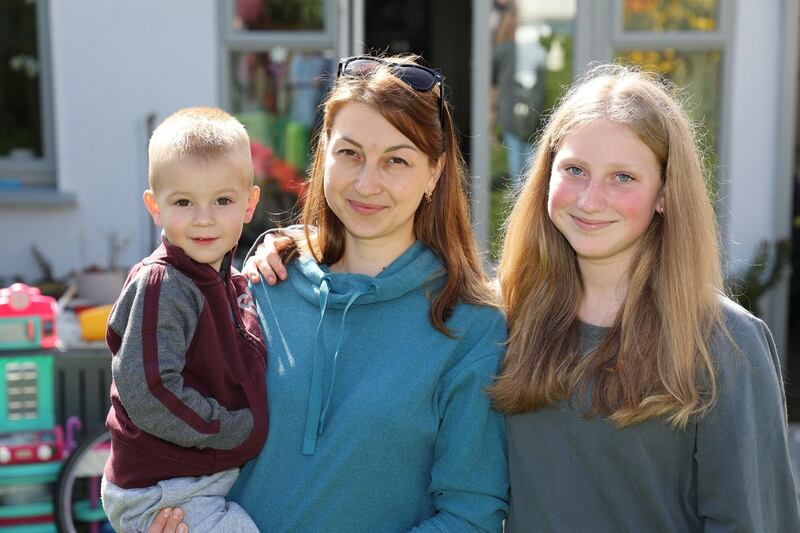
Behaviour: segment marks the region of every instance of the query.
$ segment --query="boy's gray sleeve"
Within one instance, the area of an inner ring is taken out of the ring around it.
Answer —
[[[203,295],[190,279],[171,267],[167,267],[160,287],[156,330],[142,331],[147,280],[153,271],[153,267],[143,267],[123,292],[109,320],[109,327],[121,337],[121,346],[112,359],[112,375],[120,400],[128,415],[138,428],[159,438],[184,447],[231,449],[241,444],[252,432],[253,420],[249,409],[229,411],[213,398],[203,396],[196,390],[184,385],[182,374],[187,350],[193,338],[204,302]],[[149,380],[145,365],[145,349],[155,351],[147,354],[151,365],[155,362],[158,368],[149,370]]]
[[[738,354],[727,342],[723,353],[718,354],[718,400],[710,413],[698,423],[695,457],[698,475],[698,512],[703,517],[706,531],[762,531],[767,532],[800,531],[800,514],[797,491],[790,464],[787,433],[787,413],[779,362],[771,334],[761,321],[749,316],[743,316],[743,310],[729,326],[742,351]]]

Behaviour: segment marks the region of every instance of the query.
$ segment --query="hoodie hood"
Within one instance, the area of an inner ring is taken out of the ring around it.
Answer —
[[[295,276],[289,276],[289,281],[303,298],[315,305],[322,306],[320,298],[320,289],[326,279],[328,287],[327,309],[344,309],[354,294],[365,291],[352,305],[365,305],[394,299],[446,275],[441,262],[432,251],[419,241],[415,241],[406,251],[375,277],[359,274],[330,272],[328,265],[320,265],[311,257],[303,256],[297,262],[297,266],[304,279],[299,279]]]
[[[366,305],[396,299],[431,282],[435,282],[445,275],[441,261],[420,242],[416,241],[412,246],[375,277],[358,274],[330,272],[327,265],[320,265],[311,257],[303,257],[296,263],[300,275],[291,275],[288,280],[302,297],[320,309],[320,316],[316,330],[315,347],[312,378],[303,442],[303,454],[314,455],[317,438],[324,430],[326,417],[335,385],[336,365],[346,331],[348,311],[354,306]],[[325,314],[328,309],[342,310],[334,353],[326,353],[324,339]],[[327,365],[332,365],[330,385],[326,391],[323,383]]]

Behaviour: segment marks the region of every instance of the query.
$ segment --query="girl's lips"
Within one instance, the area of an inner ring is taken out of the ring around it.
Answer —
[[[369,215],[374,214],[384,209],[386,207],[378,205],[366,204],[358,202],[352,200],[348,200],[349,205],[357,212],[364,215]]]
[[[209,245],[214,243],[217,239],[218,238],[192,238],[192,241],[200,245]]]
[[[594,221],[586,219],[572,215],[570,215],[575,222],[578,227],[585,230],[599,230],[607,227],[613,223],[612,221]]]

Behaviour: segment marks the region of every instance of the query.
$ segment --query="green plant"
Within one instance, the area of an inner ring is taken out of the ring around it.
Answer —
[[[31,252],[41,275],[38,280],[33,281],[33,285],[39,288],[42,294],[58,298],[67,290],[67,283],[61,279],[54,276],[52,263],[35,244],[31,244]]]
[[[791,267],[791,242],[788,238],[772,242],[762,241],[759,245],[750,266],[741,272],[735,272],[729,275],[726,280],[726,288],[729,295],[756,316],[761,316],[760,299],[780,282],[784,273]]]

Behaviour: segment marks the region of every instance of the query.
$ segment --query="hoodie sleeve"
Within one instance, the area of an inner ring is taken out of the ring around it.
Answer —
[[[451,370],[445,377],[439,398],[440,426],[435,446],[430,488],[437,513],[412,531],[417,532],[500,532],[508,509],[508,492],[509,488],[505,433],[505,418],[491,407],[489,398],[485,391],[496,375],[503,353],[502,344],[505,340],[506,331],[504,319],[498,317],[495,323],[462,363]]]
[[[736,349],[728,342],[721,342],[722,349],[718,351],[718,400],[709,414],[698,423],[695,458],[698,475],[698,513],[704,518],[705,532],[747,531],[800,531],[800,515],[796,485],[793,478],[788,449],[786,404],[777,353],[770,333],[763,322],[738,309],[728,326],[740,349]]]
[[[253,421],[249,409],[229,411],[214,398],[205,397],[196,390],[184,385],[182,374],[186,361],[186,352],[193,338],[204,302],[202,294],[190,279],[172,268],[154,265],[142,269],[123,291],[109,319],[109,328],[121,338],[120,345],[112,360],[112,377],[122,404],[128,415],[139,429],[164,440],[186,447],[231,449],[244,442],[252,431]],[[145,318],[145,312],[157,315]],[[158,281],[159,272],[164,276]]]

